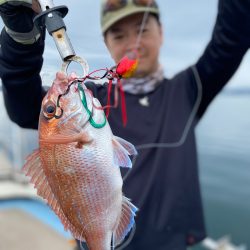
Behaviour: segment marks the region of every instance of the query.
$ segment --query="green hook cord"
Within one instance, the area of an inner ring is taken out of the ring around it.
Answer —
[[[92,116],[92,112],[88,109],[86,97],[85,93],[83,89],[83,88],[79,82],[78,84],[78,90],[82,93],[81,100],[83,105],[90,117],[89,116],[89,121],[91,125],[95,128],[99,129],[104,127],[106,124],[106,120],[107,122],[106,117],[104,113],[104,122],[99,124],[98,124],[93,120]]]

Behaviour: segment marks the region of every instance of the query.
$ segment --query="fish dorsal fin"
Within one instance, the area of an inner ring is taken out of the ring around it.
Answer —
[[[130,155],[129,151],[116,139],[119,137],[113,137],[112,141],[113,147],[113,161],[115,166],[125,167],[130,168],[132,167],[132,163],[128,155]]]
[[[114,244],[115,246],[119,245],[123,241],[125,237],[130,231],[133,227],[135,223],[134,217],[136,216],[136,212],[138,211],[138,208],[131,203],[129,199],[124,196],[123,197],[122,208],[122,212],[120,218],[120,219],[115,229],[114,234]]]
[[[46,176],[43,170],[42,166],[42,162],[41,162],[39,149],[35,150],[32,154],[27,157],[25,165],[23,166],[22,170],[25,174],[25,175],[31,177],[30,182],[34,184],[34,186],[37,190],[37,194],[43,198],[53,210],[60,219],[64,226],[65,230],[70,230],[73,236],[74,237],[80,240],[84,240],[81,234],[81,232],[78,232],[65,215],[52,190],[49,184]]]

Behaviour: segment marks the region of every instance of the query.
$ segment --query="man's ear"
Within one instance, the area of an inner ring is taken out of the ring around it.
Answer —
[[[106,47],[108,50],[112,58],[114,59],[113,56],[112,51],[110,47],[110,43],[109,43],[107,38],[107,34],[104,34],[103,36],[103,40],[106,46]]]
[[[163,28],[161,24],[159,24],[160,40],[160,44],[163,45],[164,39],[164,33]]]
[[[104,43],[108,49],[109,50],[108,42],[107,39],[107,35],[105,34],[104,33],[103,38]]]
[[[110,53],[111,51],[110,50],[110,46],[107,38],[107,34],[106,33],[103,35],[103,39],[105,46],[106,44],[106,47]]]

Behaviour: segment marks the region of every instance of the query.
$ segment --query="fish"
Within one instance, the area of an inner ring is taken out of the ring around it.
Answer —
[[[89,250],[110,250],[111,242],[115,246],[121,244],[126,235],[130,232],[135,223],[135,217],[138,209],[122,192],[123,181],[121,176],[120,167],[132,168],[130,156],[138,154],[135,147],[129,142],[119,137],[114,136],[98,99],[93,96],[83,83],[78,82],[73,74],[68,77],[62,72],[57,72],[56,77],[42,102],[39,120],[39,148],[28,156],[22,170],[34,185],[37,190],[37,194],[43,198],[59,218],[64,226],[65,230],[69,230],[74,238],[87,243]]]

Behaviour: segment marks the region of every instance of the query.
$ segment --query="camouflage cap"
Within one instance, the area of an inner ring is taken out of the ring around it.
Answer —
[[[130,15],[137,13],[143,12],[147,12],[155,14],[159,17],[159,9],[157,4],[154,0],[153,2],[154,4],[148,6],[147,1],[143,0],[140,1],[130,0],[102,0],[101,7],[101,27],[103,35],[113,24],[114,24],[118,21]],[[116,1],[118,2],[116,3],[121,3],[121,7],[120,7],[115,10],[110,10],[106,7],[110,4],[115,4]],[[145,4],[136,4],[136,2],[141,2]]]

